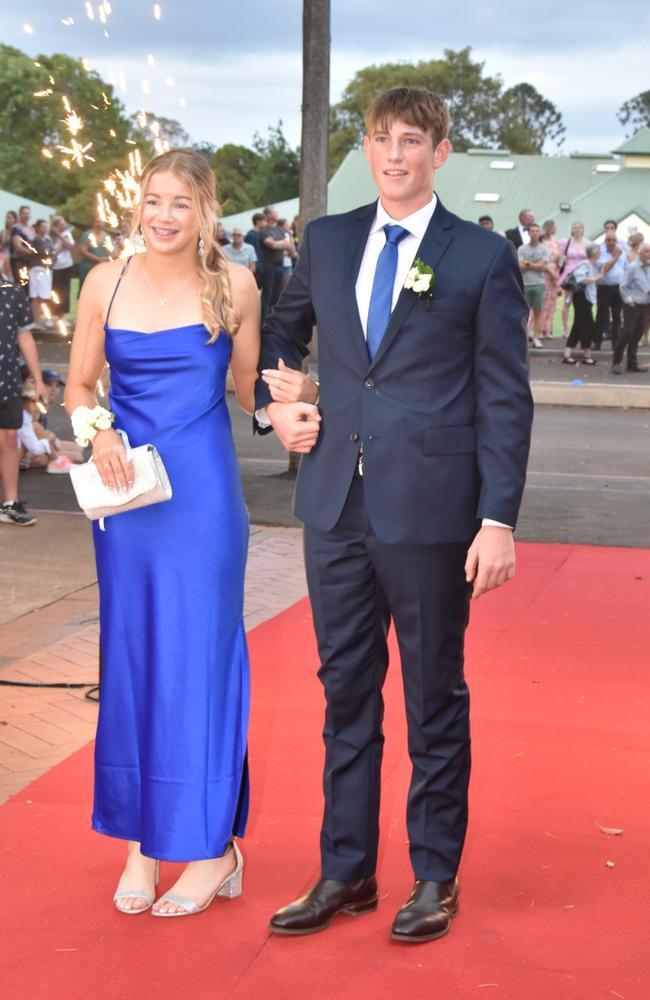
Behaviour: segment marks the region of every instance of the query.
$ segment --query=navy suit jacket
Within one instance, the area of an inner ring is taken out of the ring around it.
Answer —
[[[277,367],[279,356],[291,367],[299,368],[317,323],[321,429],[316,447],[301,460],[293,506],[298,519],[325,532],[333,528],[340,517],[363,446],[365,503],[374,532],[384,542],[426,544],[469,540],[484,516],[515,526],[524,485],[532,419],[532,401],[528,381],[526,320],[528,315],[518,266],[510,242],[448,212],[439,201],[416,255],[437,273],[430,298],[402,288],[374,361],[370,360],[355,298],[355,284],[377,203],[344,214],[319,218],[306,228],[297,267],[276,308],[263,326],[260,369]],[[271,401],[267,386],[259,379],[256,388],[257,409]]]

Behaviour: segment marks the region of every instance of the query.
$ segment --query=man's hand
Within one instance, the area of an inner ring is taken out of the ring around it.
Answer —
[[[316,405],[301,402],[287,403],[272,402],[268,404],[266,409],[269,420],[283,445],[289,451],[301,454],[309,453],[316,443],[319,434],[321,417]]]
[[[513,533],[510,528],[489,525],[485,525],[479,531],[469,549],[465,565],[466,581],[473,584],[472,598],[474,599],[512,579],[515,573],[515,554]]]

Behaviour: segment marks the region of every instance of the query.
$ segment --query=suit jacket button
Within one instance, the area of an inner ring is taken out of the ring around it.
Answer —
[[[371,378],[367,378],[364,383],[366,388],[370,389],[374,388],[375,383],[373,379]]]
[[[359,434],[356,432],[352,432],[350,435],[350,440],[353,442],[357,442],[359,439]]]

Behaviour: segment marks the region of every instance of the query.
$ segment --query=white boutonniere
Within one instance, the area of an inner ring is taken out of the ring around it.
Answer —
[[[408,272],[404,284],[405,288],[414,292],[421,297],[430,293],[431,288],[437,279],[433,268],[426,264],[419,258],[417,258]]]

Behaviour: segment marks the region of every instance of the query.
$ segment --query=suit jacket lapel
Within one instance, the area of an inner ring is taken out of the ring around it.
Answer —
[[[436,208],[415,256],[436,270],[439,262],[453,240],[453,217],[438,200]],[[418,300],[418,295],[411,290],[402,288],[392,313],[390,320],[373,361],[368,370],[374,368],[386,352],[397,335],[399,330]]]
[[[353,339],[365,369],[368,365],[369,359],[366,341],[356,299],[356,283],[371,226],[376,214],[376,201],[370,205],[365,206],[359,210],[353,220],[345,260],[345,276],[344,283],[347,312],[351,319]]]

